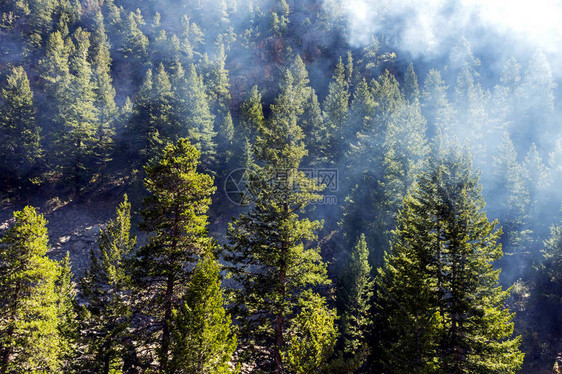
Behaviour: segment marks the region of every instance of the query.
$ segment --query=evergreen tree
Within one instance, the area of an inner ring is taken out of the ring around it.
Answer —
[[[62,362],[62,372],[72,372],[78,358],[77,349],[78,351],[78,329],[75,297],[76,293],[75,285],[72,279],[73,275],[71,267],[69,252],[66,252],[65,258],[59,262],[59,273],[55,283],[55,291],[57,295],[58,320],[57,329],[61,338],[62,345],[59,352]]]
[[[228,170],[231,163],[233,157],[234,147],[234,125],[231,113],[228,110],[223,118],[222,123],[219,124],[218,128],[217,137],[217,141],[222,167]]]
[[[112,84],[111,69],[110,45],[105,31],[104,20],[101,12],[97,12],[94,21],[95,26],[92,38],[92,46],[91,50],[94,87],[95,105],[98,112],[99,125],[96,131],[96,146],[95,153],[96,161],[101,177],[101,182],[104,183],[105,170],[111,158],[115,134],[116,120],[118,114],[118,110],[115,101],[116,92]]]
[[[142,163],[147,162],[161,153],[167,142],[175,142],[180,136],[184,136],[187,131],[181,119],[186,114],[181,112],[182,108],[177,103],[177,92],[173,91],[170,77],[161,63],[155,74],[149,69],[137,96],[132,116],[128,124],[128,133],[131,138],[129,147],[134,156]],[[176,87],[185,82],[174,82]]]
[[[350,139],[352,144],[358,132],[364,133],[370,129],[375,116],[376,110],[378,105],[375,101],[367,82],[364,77],[358,84],[353,96],[349,114],[348,124]]]
[[[0,321],[0,370],[4,373],[29,373],[34,372],[59,373],[70,342],[65,337],[66,318],[68,311],[68,297],[70,297],[67,267],[47,258],[48,240],[46,221],[42,215],[37,214],[34,208],[27,206],[23,210],[14,213],[15,223],[0,237],[0,291],[2,295],[0,305],[3,315]]]
[[[507,270],[505,275],[511,275],[510,281],[514,281],[523,271],[521,257],[528,257],[529,243],[530,238],[526,228],[528,221],[529,191],[525,188],[522,168],[517,159],[517,154],[509,134],[505,132],[496,157],[493,158],[494,172],[494,191],[496,198],[490,209],[493,214],[501,219],[505,227],[502,241],[505,246],[507,255],[502,261]]]
[[[524,369],[534,371],[542,370],[556,372],[552,367],[552,362],[559,354],[558,342],[561,330],[560,299],[562,284],[562,227],[553,225],[550,229],[550,235],[543,245],[542,255],[537,264],[527,276],[523,290],[526,298],[523,310],[517,312],[516,324],[517,330],[523,333],[523,344],[525,351],[532,359],[524,364]]]
[[[64,92],[64,96],[57,103],[60,112],[57,119],[59,132],[55,144],[55,155],[57,156],[58,166],[63,173],[63,177],[69,181],[76,197],[79,194],[83,186],[89,182],[92,171],[96,129],[98,125],[98,113],[94,101],[94,87],[92,81],[92,68],[87,58],[90,45],[89,34],[79,28],[72,34],[75,41],[75,49],[71,55],[70,66],[72,75],[68,87]]]
[[[146,70],[142,68],[148,59],[148,53],[149,41],[139,27],[139,24],[144,22],[141,15],[130,12],[127,18],[126,16],[124,22],[123,38],[124,38],[121,50],[121,52],[126,60],[131,61],[133,74],[136,72],[141,73]],[[133,75],[134,80],[140,77]]]
[[[46,143],[52,146],[57,140],[57,136],[62,130],[62,119],[64,111],[64,105],[70,101],[70,89],[71,77],[69,65],[69,58],[70,52],[68,47],[65,43],[60,32],[56,31],[49,36],[45,50],[45,58],[39,61],[39,67],[44,83],[42,87],[45,93],[45,99],[39,107],[38,119],[42,125],[45,136]],[[53,168],[59,160],[55,157],[47,152],[49,166]],[[48,105],[48,110],[43,109]]]
[[[340,58],[338,63],[335,68],[332,80],[329,86],[329,92],[323,103],[324,114],[324,118],[328,132],[328,139],[325,140],[328,145],[326,153],[330,155],[333,163],[337,163],[344,151],[343,146],[343,137],[346,135],[344,131],[345,125],[347,121],[350,94],[348,90],[348,84],[346,80],[344,64]]]
[[[158,371],[168,372],[169,366],[170,343],[172,331],[173,310],[179,308],[182,295],[192,272],[190,268],[193,264],[196,256],[209,251],[213,244],[207,233],[207,218],[206,213],[211,202],[211,196],[215,190],[212,177],[195,171],[199,163],[200,152],[183,137],[175,144],[166,146],[160,159],[145,167],[146,176],[145,185],[151,195],[145,199],[145,208],[142,213],[144,218],[141,229],[152,234],[147,244],[138,250],[135,263],[135,275],[140,294],[140,311],[150,316],[153,323],[146,331],[150,334],[147,348],[157,341]]]
[[[204,254],[197,264],[183,298],[183,305],[174,311],[170,369],[170,373],[214,374],[234,372],[231,362],[233,353],[236,348],[236,337],[231,326],[230,316],[226,314],[222,292],[220,288],[221,284],[218,263],[211,254]]]
[[[418,84],[417,77],[414,70],[413,63],[410,63],[406,71],[404,78],[404,95],[407,100],[412,103],[417,99],[419,99],[419,94],[420,96]]]
[[[340,307],[342,318],[340,323],[342,335],[341,334],[342,348],[346,355],[351,356],[356,355],[365,357],[365,351],[369,349],[366,344],[366,339],[369,334],[372,321],[370,314],[371,305],[373,293],[373,282],[371,274],[371,267],[369,264],[369,251],[364,235],[361,235],[350,255],[348,262],[342,271],[339,279],[338,296],[338,303]]]
[[[304,63],[301,57],[297,56],[294,60],[291,66],[290,70],[293,77],[294,91],[294,99],[300,101],[299,106],[302,106],[304,112],[304,104],[312,93],[312,89],[310,86],[310,82],[308,72]],[[300,116],[303,113],[299,113]]]
[[[511,133],[517,145],[521,147],[517,151],[521,153],[526,151],[532,143],[540,144],[541,140],[541,136],[552,133],[557,128],[551,119],[554,109],[554,91],[556,85],[553,79],[550,65],[545,56],[539,49],[533,55],[530,61],[527,69],[521,80],[521,83],[516,91],[516,103],[514,117],[514,122],[511,129]]]
[[[382,253],[387,250],[391,231],[394,226],[397,213],[401,206],[403,198],[421,167],[427,153],[425,134],[425,122],[417,100],[410,104],[404,98],[394,77],[387,71],[374,82],[374,96],[379,104],[372,121],[367,122],[370,126],[362,133],[358,134],[357,142],[353,144],[348,156],[350,170],[361,172],[354,179],[350,179],[351,189],[347,202],[342,223],[347,241],[347,245],[352,246],[356,242],[361,231],[365,232],[367,243],[377,251],[371,254],[371,263],[379,267],[382,262]]]
[[[174,77],[175,96],[176,104],[174,108],[179,124],[179,134],[190,139],[188,140],[200,150],[202,156],[201,164],[208,169],[214,163],[216,156],[216,144],[214,138],[217,135],[213,128],[216,117],[211,112],[211,101],[206,93],[202,78],[197,73],[195,66],[192,63],[186,76],[180,66]]]
[[[261,127],[254,150],[258,160],[265,164],[261,167],[255,165],[254,170],[258,178],[254,182],[258,191],[256,199],[248,213],[240,215],[229,227],[227,235],[230,242],[227,259],[232,265],[233,278],[243,288],[236,299],[236,309],[242,325],[242,346],[253,356],[259,368],[278,374],[284,373],[288,364],[282,355],[289,341],[287,329],[296,316],[298,304],[302,292],[313,286],[328,283],[325,266],[322,262],[318,249],[309,243],[316,239],[315,232],[321,228],[321,222],[300,218],[300,213],[305,206],[318,198],[315,183],[304,176],[298,169],[302,158],[306,153],[303,142],[303,133],[297,123],[299,109],[291,98],[294,92],[292,73],[286,71],[278,96],[271,108],[272,114],[267,126]]]
[[[502,231],[495,229],[496,222],[489,222],[483,212],[484,205],[477,179],[466,156],[451,148],[445,153],[441,151],[430,159],[428,171],[421,174],[417,184],[404,200],[404,208],[400,213],[391,251],[385,256],[384,266],[380,269],[376,282],[376,317],[378,341],[376,357],[383,372],[400,373],[444,372],[451,373],[515,373],[522,365],[523,355],[519,350],[520,337],[513,338],[513,315],[503,306],[509,294],[498,286],[499,271],[494,269],[493,262],[502,257],[501,246],[496,243]]]
[[[0,145],[0,172],[3,176],[4,181],[1,188],[5,190],[11,187],[22,188],[26,191],[30,186],[31,178],[36,177],[42,156],[42,149],[40,143],[40,129],[36,120],[36,111],[33,101],[33,96],[25,70],[21,66],[12,69],[0,91],[0,137],[2,141]]]
[[[202,62],[200,63],[203,80],[205,84],[206,92],[212,104],[211,107],[213,113],[221,118],[225,116],[230,107],[230,103],[231,99],[230,92],[229,71],[225,68],[227,58],[224,47],[222,45],[218,48],[215,59],[211,60],[205,55]]]
[[[127,132],[128,150],[132,156],[138,163],[142,163],[146,162],[157,154],[163,143],[159,128],[160,124],[153,120],[152,110],[153,104],[153,74],[150,68],[146,74],[134,103],[133,112],[127,125]]]
[[[305,135],[305,144],[308,151],[308,155],[304,157],[303,162],[304,166],[319,166],[328,165],[330,161],[329,157],[330,155],[327,149],[326,139],[328,139],[328,129],[325,124],[320,104],[316,94],[313,89],[304,105],[304,112],[300,119],[300,125],[302,128]]]
[[[85,301],[86,316],[82,322],[82,329],[85,333],[83,339],[87,347],[86,355],[80,359],[83,372],[102,373],[107,374],[124,369],[123,359],[127,354],[126,345],[130,338],[128,329],[131,320],[132,290],[131,278],[127,266],[127,262],[133,252],[136,242],[136,238],[130,236],[130,212],[131,206],[125,194],[124,201],[120,203],[116,210],[115,216],[100,233],[99,244],[99,253],[91,251],[90,257],[91,263],[90,268],[80,282],[81,294]]]
[[[382,183],[386,195],[385,197],[386,203],[391,207],[387,210],[396,212],[401,203],[396,201],[396,199],[401,200],[406,194],[409,187],[414,183],[414,179],[420,170],[423,162],[427,154],[427,150],[425,134],[425,120],[422,115],[419,104],[416,100],[413,104],[405,104],[397,110],[396,118],[388,123],[386,136],[383,144],[384,156],[382,163],[384,175]]]
[[[525,191],[528,198],[528,205],[525,209],[528,219],[529,229],[532,230],[535,236],[543,234],[539,217],[543,214],[545,207],[545,198],[547,189],[550,183],[549,172],[548,168],[543,162],[541,157],[535,144],[532,144],[522,164],[522,175],[523,191]]]
[[[422,111],[424,116],[427,120],[428,124],[428,138],[431,139],[437,134],[446,135],[450,133],[449,128],[453,122],[454,112],[452,107],[447,97],[447,93],[448,87],[443,80],[440,72],[432,68],[426,77],[421,97]]]
[[[251,139],[257,134],[258,130],[264,126],[265,119],[261,102],[262,98],[257,86],[254,85],[250,91],[248,96],[241,105],[240,112],[242,132],[245,136]]]
[[[456,120],[456,127],[453,131],[453,134],[464,141],[465,139],[476,149],[478,157],[483,157],[486,150],[482,145],[482,140],[489,129],[487,125],[487,114],[485,110],[486,105],[487,95],[479,84],[474,78],[476,74],[472,73],[468,67],[464,67],[459,73],[457,79],[457,84],[455,88]]]
[[[297,374],[305,374],[322,372],[329,368],[329,360],[333,353],[337,338],[337,329],[335,325],[336,313],[327,307],[325,299],[307,289],[300,298],[299,303],[301,310],[298,314],[292,321],[289,329],[290,343],[283,357],[289,372]]]

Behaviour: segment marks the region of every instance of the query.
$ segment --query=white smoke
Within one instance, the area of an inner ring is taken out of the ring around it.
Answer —
[[[371,34],[387,34],[392,36],[392,42],[400,49],[411,54],[413,58],[436,58],[447,52],[453,42],[465,36],[475,48],[497,45],[501,49],[512,49],[514,53],[532,50],[538,48],[548,55],[552,62],[562,61],[562,2],[554,0],[537,0],[531,1],[508,0],[342,0],[341,10],[348,24],[348,35],[350,44],[356,48],[369,43]],[[330,4],[326,3],[327,11]]]

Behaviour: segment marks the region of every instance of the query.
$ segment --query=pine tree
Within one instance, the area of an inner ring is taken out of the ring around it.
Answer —
[[[414,181],[415,177],[419,172],[428,152],[425,135],[426,123],[421,113],[418,100],[411,104],[405,103],[396,110],[394,118],[387,123],[386,135],[382,147],[384,153],[382,162],[383,176],[381,182],[381,189],[384,195],[381,205],[385,205],[386,216],[394,217],[401,205],[401,201]]]
[[[242,326],[242,345],[255,360],[259,367],[277,374],[285,372],[286,361],[282,355],[289,341],[287,329],[296,316],[298,301],[302,292],[316,285],[327,284],[326,271],[318,250],[309,243],[316,239],[316,231],[320,229],[322,223],[299,217],[302,209],[317,198],[315,182],[308,179],[298,169],[302,158],[306,153],[303,142],[303,133],[297,123],[299,109],[292,99],[294,90],[292,74],[286,71],[278,96],[271,108],[272,114],[267,126],[262,126],[254,148],[257,160],[264,163],[263,167],[254,166],[254,170],[259,179],[253,181],[258,192],[254,203],[248,213],[240,215],[229,227],[227,235],[229,242],[227,259],[232,265],[233,278],[243,288],[236,299],[236,310]],[[272,183],[264,182],[272,178]],[[302,186],[295,190],[293,186]]]
[[[343,144],[343,137],[346,135],[344,131],[345,125],[347,121],[350,94],[348,90],[348,84],[346,80],[344,64],[340,58],[338,63],[335,68],[332,80],[329,86],[329,91],[323,103],[324,115],[324,120],[328,129],[328,139],[325,140],[328,144],[327,152],[332,156],[332,162],[337,163],[345,150]]]
[[[235,132],[233,120],[230,111],[227,111],[221,123],[219,123],[217,134],[217,145],[219,149],[218,153],[219,153],[221,162],[221,166],[225,169],[229,170],[229,165],[231,164],[234,152],[234,145],[235,141],[234,136],[234,132]]]
[[[520,148],[517,149],[519,153],[525,152],[532,143],[540,144],[540,136],[552,133],[557,128],[551,119],[554,109],[554,90],[556,86],[552,76],[552,71],[549,63],[545,55],[538,49],[533,55],[517,89],[515,93],[516,103],[514,116],[514,122],[511,129],[512,136],[516,143]]]
[[[98,112],[94,103],[94,86],[92,82],[92,68],[87,58],[90,45],[89,34],[79,28],[72,34],[75,42],[74,50],[70,57],[70,71],[71,75],[67,86],[65,81],[56,82],[55,85],[64,84],[61,88],[62,97],[56,97],[57,101],[54,103],[59,107],[56,119],[57,125],[57,138],[54,142],[58,168],[63,172],[63,178],[69,182],[73,189],[75,196],[78,196],[83,186],[89,182],[91,176],[95,143],[95,135],[98,124]]]
[[[308,72],[304,63],[301,57],[297,56],[294,60],[291,66],[290,70],[293,77],[294,83],[295,100],[302,101],[298,104],[304,108],[304,104],[312,93],[312,89],[310,86],[310,82]]]
[[[287,30],[289,21],[288,14],[289,16],[289,6],[285,0],[276,0],[273,10],[270,15],[270,23],[271,33],[276,37],[282,37]]]
[[[198,263],[183,297],[183,303],[179,308],[174,310],[170,369],[171,373],[211,374],[230,373],[234,372],[231,362],[233,353],[236,348],[236,336],[233,332],[230,316],[226,314],[221,287],[219,263],[210,254],[204,254]]]
[[[139,22],[143,22],[141,15],[130,12],[127,18],[125,17],[123,34],[124,38],[121,51],[126,60],[131,61],[132,67],[131,72],[141,72],[146,70],[142,68],[147,60],[148,54],[149,41],[139,27]],[[132,76],[136,79],[138,77]]]
[[[447,95],[448,87],[443,80],[440,72],[431,68],[425,80],[421,97],[422,111],[424,116],[427,120],[428,124],[428,138],[431,139],[437,134],[445,135],[449,134],[451,125],[454,117],[454,112],[452,107],[448,100]]]
[[[328,138],[328,129],[325,124],[321,107],[316,94],[312,89],[307,101],[304,104],[304,112],[300,119],[299,123],[305,135],[305,144],[309,154],[303,158],[303,165],[308,166],[319,166],[328,165],[330,162],[329,158],[330,154],[326,142]]]
[[[91,50],[92,58],[92,66],[94,86],[95,105],[98,112],[99,125],[96,131],[96,147],[95,151],[96,163],[98,167],[101,178],[101,183],[104,183],[105,171],[109,162],[110,162],[113,149],[118,111],[115,101],[116,92],[112,84],[111,69],[110,45],[105,31],[104,20],[101,11],[95,14],[94,22],[95,26],[92,38],[92,46]]]
[[[464,67],[459,73],[457,77],[457,84],[455,88],[456,129],[453,130],[454,135],[459,134],[459,138],[463,141],[466,139],[477,151],[476,155],[481,158],[486,150],[482,146],[482,140],[486,133],[489,129],[487,125],[488,118],[485,108],[486,107],[487,95],[483,90],[479,83],[475,80],[476,74],[471,72],[470,67]]]
[[[146,74],[135,100],[133,108],[133,112],[127,124],[127,134],[128,150],[134,160],[141,164],[146,162],[155,156],[161,148],[164,141],[161,136],[159,128],[160,124],[153,120],[152,110],[153,104],[153,71],[149,69]]]
[[[290,69],[293,79],[293,95],[294,105],[297,111],[298,125],[303,131],[305,135],[304,141],[308,151],[308,157],[304,157],[304,164],[309,165],[328,164],[329,152],[326,140],[329,136],[328,130],[325,124],[321,107],[314,89],[310,85],[309,75],[305,64],[300,56],[297,56],[291,65]]]
[[[206,93],[202,78],[198,74],[194,65],[192,64],[189,69],[186,76],[179,66],[174,77],[175,96],[176,104],[174,108],[176,119],[178,119],[179,133],[181,136],[189,138],[190,142],[198,148],[202,155],[201,163],[205,168],[209,168],[214,162],[216,158],[216,146],[215,139],[214,122],[216,118],[211,112],[211,101]]]
[[[202,76],[206,88],[206,92],[209,97],[212,104],[211,108],[213,113],[218,116],[225,116],[230,107],[231,98],[230,93],[229,71],[225,68],[227,55],[224,48],[221,44],[218,49],[215,58],[210,61],[206,55],[201,63]]]
[[[0,369],[3,373],[22,372],[38,372],[53,373],[60,372],[69,344],[65,337],[66,317],[68,313],[68,300],[70,296],[67,267],[47,258],[48,244],[48,237],[45,218],[36,212],[34,208],[27,206],[23,210],[14,213],[15,223],[0,237],[0,291],[2,295],[0,306],[3,316],[0,322]]]
[[[529,217],[529,221],[533,222],[537,222],[539,217],[539,209],[544,201],[544,195],[549,183],[548,173],[549,171],[542,159],[534,142],[529,149],[522,164],[523,180],[523,190],[527,191],[529,204],[526,210]]]
[[[257,86],[255,84],[251,89],[248,96],[244,101],[241,106],[240,112],[242,132],[245,136],[251,139],[258,133],[259,129],[263,127],[265,122],[261,100],[262,98]]]
[[[498,150],[498,155],[493,158],[494,174],[494,183],[493,188],[496,198],[491,206],[490,211],[504,222],[504,234],[502,238],[507,256],[502,260],[507,274],[511,275],[510,281],[514,281],[522,272],[520,257],[528,256],[530,236],[526,229],[528,221],[529,191],[525,189],[522,167],[517,160],[517,154],[508,132],[505,132]]]
[[[404,208],[400,213],[391,251],[385,256],[384,266],[380,269],[376,282],[376,328],[378,339],[376,358],[384,372],[399,373],[445,372],[450,373],[515,373],[522,365],[523,355],[519,350],[520,337],[513,338],[513,315],[503,306],[509,294],[498,285],[499,271],[494,269],[493,262],[502,257],[501,246],[496,243],[502,232],[496,229],[496,222],[489,222],[483,210],[484,205],[478,180],[473,171],[468,157],[451,148],[435,154],[430,161],[428,171],[421,174],[417,184],[404,200]]]
[[[366,344],[366,339],[370,332],[370,326],[372,322],[370,314],[371,304],[373,293],[373,282],[371,274],[371,267],[369,264],[369,251],[364,235],[361,235],[352,250],[348,262],[342,271],[339,279],[338,292],[338,302],[342,317],[340,324],[342,333],[341,338],[343,351],[349,356],[358,355],[362,357],[368,348]]]
[[[348,157],[348,166],[354,173],[349,173],[355,178],[350,178],[351,191],[349,193],[342,223],[348,246],[354,245],[362,231],[365,233],[368,244],[375,250],[370,258],[372,264],[378,266],[382,263],[382,253],[387,250],[391,231],[394,226],[397,213],[401,206],[402,199],[412,184],[427,154],[425,122],[417,100],[410,104],[402,95],[397,80],[387,71],[373,83],[373,96],[378,104],[371,120],[366,122],[364,133],[358,133],[356,144],[352,144]],[[358,89],[364,86],[360,83]]]
[[[142,295],[141,311],[151,316],[155,325],[145,330],[150,333],[149,342],[157,338],[158,370],[166,373],[169,368],[170,343],[172,330],[172,311],[180,307],[180,298],[184,291],[191,274],[190,268],[193,264],[196,256],[209,251],[213,244],[207,233],[207,218],[206,213],[211,202],[211,196],[214,192],[213,180],[209,175],[198,173],[196,169],[199,163],[200,152],[183,137],[175,144],[166,146],[159,160],[145,167],[146,176],[145,185],[151,195],[145,199],[145,208],[142,213],[144,218],[141,229],[152,234],[146,245],[139,249],[136,256],[135,269],[136,282]]]
[[[417,99],[419,99],[419,94],[420,96],[418,84],[417,77],[414,70],[413,63],[410,63],[406,71],[404,78],[404,95],[407,100],[412,103]]]
[[[133,114],[127,126],[130,139],[129,148],[134,157],[141,163],[145,163],[160,154],[167,142],[176,142],[180,136],[185,136],[187,132],[186,125],[181,122],[190,120],[181,117],[188,114],[180,111],[184,108],[178,105],[178,91],[172,90],[172,82],[164,66],[160,64],[155,74],[149,69],[146,74],[135,103]],[[184,81],[175,81],[173,86],[185,85]],[[201,117],[202,122],[206,117]],[[198,105],[197,101],[192,105]]]
[[[542,255],[537,264],[527,275],[523,290],[526,294],[525,308],[517,313],[516,328],[523,333],[525,353],[533,358],[524,364],[524,369],[551,371],[557,373],[552,368],[552,362],[559,354],[557,342],[561,333],[562,320],[559,312],[562,283],[562,227],[554,224],[550,229],[550,235],[543,245]]]
[[[289,330],[289,336],[290,343],[283,357],[289,372],[297,374],[305,374],[322,372],[329,368],[329,361],[334,351],[338,334],[337,329],[335,325],[336,315],[335,311],[328,308],[325,299],[307,289],[300,298],[299,303],[301,310],[298,314],[291,322]]]
[[[124,368],[122,360],[126,355],[126,342],[129,338],[127,329],[130,325],[131,315],[131,306],[133,302],[131,291],[132,287],[130,274],[127,266],[127,262],[133,252],[136,242],[136,238],[130,236],[130,212],[131,206],[125,194],[124,201],[120,203],[116,210],[115,216],[100,233],[99,244],[99,253],[92,250],[90,256],[91,264],[89,269],[80,281],[81,295],[85,301],[86,315],[82,322],[82,330],[86,332],[82,339],[87,346],[86,356],[81,359],[82,370],[89,372],[102,373],[107,374]]]
[[[57,140],[57,136],[62,130],[62,119],[64,111],[64,105],[70,101],[70,89],[71,77],[69,65],[69,58],[70,52],[68,47],[65,43],[60,32],[57,31],[49,35],[45,50],[45,58],[39,61],[39,67],[44,83],[42,87],[45,93],[45,99],[39,107],[38,120],[42,125],[45,136],[45,142],[55,148],[54,145]],[[46,153],[48,165],[53,168],[60,160],[53,156]],[[41,106],[49,105],[49,110],[43,111]]]
[[[370,129],[375,116],[375,112],[378,105],[375,101],[367,82],[364,77],[359,83],[354,93],[350,109],[348,123],[350,143],[353,143],[356,137],[358,132],[364,133]]]
[[[1,188],[5,190],[10,187],[21,188],[26,191],[30,186],[30,178],[36,177],[43,153],[40,143],[40,129],[36,119],[36,111],[33,101],[33,96],[25,70],[21,66],[12,69],[0,91],[0,137],[2,141],[0,145],[0,168],[4,181]]]
[[[78,338],[77,308],[75,300],[76,295],[76,291],[70,260],[69,252],[66,252],[65,258],[59,262],[59,273],[55,283],[55,291],[58,297],[58,321],[57,328],[63,344],[59,353],[62,361],[62,372],[72,372],[77,360]]]

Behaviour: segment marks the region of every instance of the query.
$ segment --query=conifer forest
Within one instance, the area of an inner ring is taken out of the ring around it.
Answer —
[[[251,374],[562,374],[562,73],[562,6],[559,1],[345,0],[0,0],[0,374]]]

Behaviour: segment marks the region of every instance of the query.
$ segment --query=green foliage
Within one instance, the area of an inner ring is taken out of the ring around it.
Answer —
[[[178,132],[181,136],[188,137],[193,144],[202,152],[202,163],[204,167],[208,168],[214,163],[216,155],[216,145],[214,140],[216,133],[213,128],[214,122],[216,117],[211,113],[211,101],[208,95],[202,79],[197,73],[195,66],[191,65],[186,77],[179,66],[174,78],[175,96],[175,101],[174,105],[175,117],[178,121]]]
[[[257,86],[254,85],[251,89],[249,94],[241,106],[241,125],[243,134],[247,137],[252,138],[264,125],[265,119],[261,102],[262,98]]]
[[[242,288],[235,298],[236,311],[242,327],[241,344],[259,367],[277,373],[282,373],[285,363],[281,355],[288,343],[287,332],[288,325],[297,315],[299,294],[315,285],[327,284],[326,267],[323,263],[318,249],[308,244],[316,239],[315,232],[321,228],[321,223],[300,217],[301,209],[318,198],[316,184],[297,170],[305,153],[302,131],[296,122],[300,108],[291,98],[294,90],[292,73],[286,71],[281,87],[281,91],[271,109],[272,113],[268,126],[262,126],[254,149],[258,160],[264,163],[264,167],[252,166],[259,179],[253,180],[258,191],[255,201],[248,212],[239,216],[229,227],[227,235],[229,242],[227,260],[234,265],[230,268],[234,279]],[[274,178],[275,183],[263,183],[270,178]],[[303,186],[300,190],[293,189],[295,185]]]
[[[33,96],[25,70],[21,66],[13,69],[0,90],[0,137],[2,141],[0,145],[0,168],[4,181],[1,188],[5,190],[11,187],[22,187],[27,190],[30,186],[30,179],[37,176],[39,166],[43,153],[40,141],[40,129],[36,120],[36,111],[33,101]]]
[[[95,16],[95,30],[92,36],[92,46],[91,51],[94,88],[95,104],[99,114],[98,126],[96,130],[96,146],[94,151],[98,167],[103,179],[107,165],[111,160],[113,152],[115,133],[118,111],[115,101],[116,91],[112,84],[111,69],[110,45],[106,33],[102,14],[99,11]]]
[[[438,134],[443,135],[447,134],[453,121],[454,111],[447,97],[447,93],[448,87],[443,80],[440,72],[431,68],[425,80],[421,97],[422,111],[429,125],[428,134],[430,138]]]
[[[3,317],[0,323],[0,367],[3,372],[33,372],[58,373],[63,365],[66,352],[70,348],[67,334],[68,320],[70,310],[68,298],[72,296],[68,260],[62,265],[47,258],[48,240],[46,221],[42,215],[37,214],[34,208],[27,206],[23,210],[14,213],[15,222],[3,235],[0,240],[0,291],[3,296],[0,302]]]
[[[344,65],[341,58],[335,68],[333,77],[329,87],[329,91],[323,103],[324,111],[324,119],[328,132],[328,139],[324,140],[329,144],[328,149],[325,153],[332,152],[328,157],[329,161],[336,163],[339,161],[342,154],[343,140],[344,135],[343,129],[347,120],[350,94],[348,90],[348,85],[345,73]]]
[[[408,66],[404,79],[404,95],[407,100],[412,104],[417,98],[418,100],[420,95],[417,78],[414,69],[412,62]]]
[[[145,185],[150,194],[145,200],[145,208],[142,213],[144,218],[141,229],[151,234],[147,244],[137,251],[135,265],[135,274],[138,291],[142,296],[140,306],[143,314],[151,316],[157,323],[156,327],[145,330],[150,333],[149,340],[156,338],[160,341],[156,348],[158,354],[160,371],[167,372],[168,366],[173,309],[179,308],[181,297],[192,273],[191,269],[196,257],[210,251],[213,245],[212,240],[207,235],[207,218],[206,213],[211,202],[211,196],[216,189],[213,185],[213,178],[196,170],[199,163],[200,152],[184,138],[180,138],[176,145],[168,144],[160,158],[145,167],[146,176]]]
[[[110,373],[114,370],[125,369],[130,362],[122,363],[126,356],[131,316],[131,307],[133,303],[131,278],[127,262],[132,254],[136,243],[136,238],[130,236],[130,212],[131,206],[125,194],[124,200],[116,209],[115,217],[108,223],[106,228],[100,233],[99,244],[99,253],[92,251],[90,257],[91,263],[90,268],[80,282],[81,295],[85,302],[85,317],[81,320],[82,341],[87,347],[85,354],[79,359],[82,372]]]
[[[373,292],[373,280],[371,274],[371,267],[368,262],[369,252],[364,235],[361,235],[355,246],[353,248],[348,262],[342,271],[339,279],[337,299],[342,311],[341,326],[342,337],[341,337],[343,350],[347,356],[365,356],[362,351],[367,350],[366,339],[370,332],[372,322],[371,313],[371,307]]]
[[[328,361],[333,353],[338,333],[335,325],[336,315],[335,311],[328,308],[325,299],[307,289],[299,298],[299,306],[301,309],[297,316],[292,320],[289,330],[289,343],[285,353],[282,354],[289,373],[306,374],[322,372],[328,368]]]
[[[376,317],[379,341],[375,358],[386,372],[400,372],[515,373],[522,365],[523,355],[519,350],[520,337],[513,338],[513,315],[503,306],[509,294],[498,286],[499,271],[494,269],[493,262],[502,257],[501,246],[496,243],[502,232],[495,229],[496,222],[489,222],[483,212],[484,205],[477,179],[472,171],[469,159],[451,148],[434,156],[430,161],[429,171],[422,173],[416,186],[404,200],[404,208],[400,213],[391,251],[385,257],[385,262],[377,277]]]
[[[170,369],[170,373],[214,374],[235,372],[231,361],[237,342],[231,323],[230,316],[226,314],[222,292],[220,288],[221,284],[219,272],[220,268],[218,263],[210,253],[203,255],[196,267],[182,299],[183,304],[179,308],[174,310]]]

